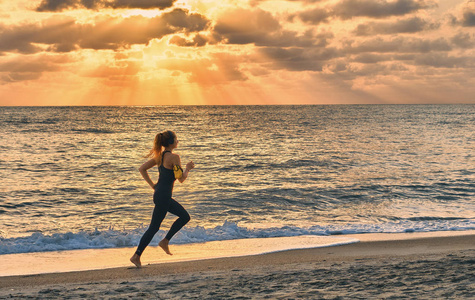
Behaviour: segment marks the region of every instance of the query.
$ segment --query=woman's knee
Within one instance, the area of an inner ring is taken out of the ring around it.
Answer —
[[[182,216],[181,217],[184,223],[185,224],[189,222],[191,218],[189,214],[187,213]]]

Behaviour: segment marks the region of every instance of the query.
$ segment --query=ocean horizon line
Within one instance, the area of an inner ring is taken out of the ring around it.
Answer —
[[[54,105],[0,105],[0,107],[23,108],[35,108],[42,107],[40,108],[81,107],[155,107],[243,107],[247,106],[256,107],[264,107],[273,106],[278,107],[301,106],[372,106],[457,106],[466,105],[468,106],[475,105],[475,103],[460,102],[458,103],[334,103],[312,104],[172,104],[174,105],[166,104],[144,105],[139,104],[137,105],[132,104],[128,105]]]

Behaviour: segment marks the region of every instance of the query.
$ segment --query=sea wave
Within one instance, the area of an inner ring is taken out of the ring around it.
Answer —
[[[115,133],[115,131],[106,129],[96,128],[89,128],[81,129],[77,128],[75,129],[71,129],[71,131],[79,133],[96,133],[101,134],[99,133],[110,134]]]
[[[264,228],[248,228],[237,223],[225,221],[224,224],[212,228],[196,227],[186,227],[177,234],[171,242],[175,244],[186,244],[213,241],[252,238],[287,237],[305,235],[318,235],[323,236],[347,234],[368,233],[426,232],[433,231],[454,231],[475,230],[475,220],[452,221],[442,220],[418,221],[410,221],[376,224],[352,224],[328,226],[318,225],[307,227],[288,226]],[[5,254],[83,249],[95,249],[129,247],[137,246],[140,239],[146,228],[142,226],[132,230],[117,230],[111,227],[106,230],[100,230],[82,231],[75,233],[70,232],[47,235],[38,232],[25,237],[9,238],[0,238],[0,254]],[[166,231],[160,230],[149,245],[157,246],[160,239],[165,235]]]

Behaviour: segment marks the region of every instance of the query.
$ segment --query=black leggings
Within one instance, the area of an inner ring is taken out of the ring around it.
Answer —
[[[142,237],[136,252],[140,257],[144,250],[151,241],[154,236],[158,231],[163,220],[168,212],[169,212],[179,217],[173,224],[170,229],[165,238],[169,240],[190,220],[190,216],[186,210],[178,202],[171,198],[166,199],[156,199],[158,200],[153,211],[152,218],[151,222],[149,227]]]

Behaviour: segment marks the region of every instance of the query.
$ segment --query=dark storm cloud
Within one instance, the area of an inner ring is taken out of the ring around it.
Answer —
[[[181,32],[188,33],[200,31],[207,28],[210,21],[200,14],[191,13],[180,8],[153,18],[148,18],[140,16],[135,16],[123,19],[110,17],[99,19],[93,24],[77,24],[74,19],[59,17],[52,18],[39,24],[24,24],[13,26],[0,25],[0,53],[7,52],[33,53],[42,51],[67,52],[81,48],[86,49],[110,49],[114,50],[136,44],[147,44],[152,38],[161,38],[166,35]]]
[[[316,34],[311,31],[307,31],[303,34],[299,34],[295,32],[283,29],[279,22],[271,13],[259,9],[253,10],[237,9],[225,13],[222,18],[218,19],[213,30],[216,35],[220,36],[225,43],[232,44],[254,44],[258,46],[291,47],[302,47],[325,46],[333,36],[331,33],[322,33]]]
[[[422,9],[431,8],[436,6],[435,2],[420,0],[398,0],[394,1],[376,0],[342,0],[332,8],[332,12],[334,15],[344,19],[350,19],[354,17],[361,17],[382,18],[392,16],[399,16],[408,14]]]
[[[403,19],[399,20],[390,22],[370,22],[358,25],[354,32],[357,36],[365,36],[381,34],[410,33],[414,33],[426,30],[438,29],[439,24],[429,22],[425,20],[418,17],[411,17],[413,18]]]
[[[49,12],[60,11],[68,9],[98,9],[102,8],[125,9],[163,9],[171,7],[176,0],[43,0],[37,8],[36,10],[40,12]]]

